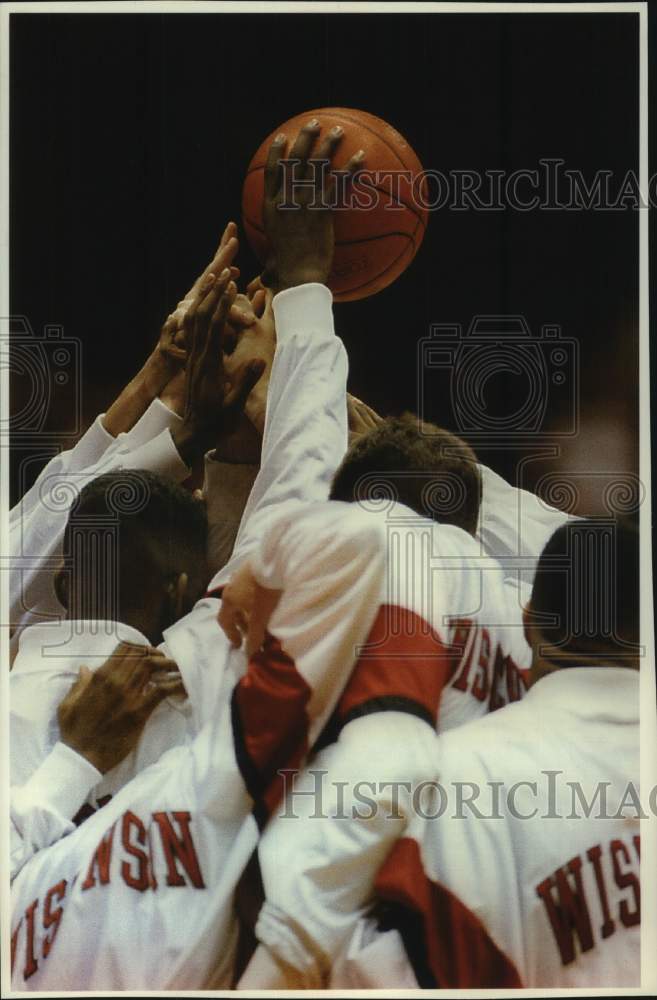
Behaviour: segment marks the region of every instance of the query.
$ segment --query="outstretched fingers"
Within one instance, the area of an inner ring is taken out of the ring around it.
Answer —
[[[295,140],[290,153],[290,160],[299,160],[298,177],[306,177],[308,173],[308,159],[313,146],[320,132],[320,124],[317,118],[312,118],[300,131]]]
[[[210,321],[205,353],[204,357],[216,357],[220,360],[222,345],[226,322],[234,303],[237,292],[236,284],[227,278],[223,284],[220,296],[214,303],[214,309]]]
[[[273,141],[269,149],[264,172],[264,180],[266,196],[271,199],[275,198],[280,189],[282,173],[281,166],[281,161],[284,157],[287,146],[287,139],[284,133],[279,133]]]

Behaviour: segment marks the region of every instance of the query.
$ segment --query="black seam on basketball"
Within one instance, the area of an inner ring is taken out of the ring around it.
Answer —
[[[384,270],[373,277],[363,284],[348,288],[341,291],[337,291],[333,294],[338,297],[339,302],[339,295],[349,295],[364,288],[378,280],[386,274],[390,269],[394,267],[405,253],[409,250],[408,244],[404,249]],[[415,251],[414,240],[411,240],[411,242]],[[414,256],[414,253],[409,260],[409,265]]]
[[[336,247],[348,247],[355,243],[370,243],[374,240],[384,240],[391,236],[404,236],[415,246],[415,235],[422,220],[419,219],[412,233],[404,233],[394,230],[389,233],[377,233],[376,236],[360,236],[354,240],[335,240]],[[249,219],[245,218],[245,222],[263,236],[265,235],[265,231],[258,226]],[[211,594],[212,598],[217,595]]]
[[[406,167],[404,161],[394,147],[373,128],[363,123],[360,119],[354,118],[340,111],[339,113],[330,117],[341,118],[366,130],[382,141],[393,153],[405,169]],[[414,153],[414,149],[407,143],[409,149]],[[387,125],[389,123],[383,123]]]
[[[404,208],[411,212],[422,224],[426,228],[426,221],[416,208],[402,200],[394,199],[400,210]],[[368,190],[373,190],[390,195],[390,192],[384,187],[377,185],[367,185]],[[249,220],[246,220],[255,228],[262,232],[264,231]],[[368,211],[370,209],[364,209],[364,211]],[[253,168],[257,170],[262,168]],[[254,171],[249,171],[250,173]]]
[[[417,223],[413,234],[403,233],[380,234],[372,237],[368,237],[351,241],[344,241],[336,242],[335,246],[340,246],[356,244],[362,242],[373,241],[386,238],[388,236],[404,236],[412,244],[414,252],[409,261],[409,265],[419,247],[416,247],[415,234],[420,225],[422,220],[419,219]],[[395,266],[404,254],[409,250],[408,243],[399,255],[383,270],[363,284],[348,288],[334,293],[338,296],[347,295],[366,287],[379,279]],[[244,221],[262,235],[265,235],[263,230],[244,216]]]
[[[341,240],[335,242],[335,246],[338,247],[374,241],[391,237],[405,237],[415,245],[415,235],[421,223],[419,219],[412,233],[400,231],[394,231],[368,236],[359,237],[352,240]],[[250,226],[263,236],[265,235],[265,231],[244,216],[244,222]]]
[[[351,240],[336,241],[334,246],[338,247],[374,241],[391,237],[403,237],[415,244],[415,241],[412,234],[404,232],[393,231],[393,232],[378,234],[371,236],[358,238]]]
[[[252,173],[258,170],[262,170],[264,172],[265,168],[265,164],[253,166],[248,169],[245,175],[245,181],[248,176]]]
[[[243,215],[243,222],[251,227],[261,234],[266,235],[264,229],[250,220],[250,219]]]
[[[400,209],[404,208],[411,212],[424,226],[426,224],[420,213],[412,206],[401,200],[394,199],[397,203]],[[386,188],[376,185],[370,185],[368,189],[378,191],[387,194],[391,194]],[[370,209],[364,209],[364,211],[368,211]]]
[[[425,234],[427,226],[423,219],[414,212],[418,221],[412,234],[395,232],[388,234],[381,234],[356,240],[336,242],[336,246],[352,245],[361,242],[373,241],[385,238],[390,235],[399,236],[406,236],[413,246],[413,254],[409,261],[409,265],[420,247],[416,245],[415,236],[421,224]],[[402,251],[384,270],[360,285],[345,289],[341,292],[335,292],[336,296],[345,295],[350,295],[377,281],[398,263],[401,258],[409,249],[408,243]],[[249,225],[261,235],[265,235],[264,230],[243,215],[243,222]]]

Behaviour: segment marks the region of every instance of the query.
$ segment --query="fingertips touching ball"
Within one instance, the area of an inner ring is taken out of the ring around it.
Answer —
[[[272,131],[256,152],[248,168],[243,188],[242,207],[244,230],[254,252],[263,264],[269,254],[263,222],[264,168],[269,148],[275,136],[282,132],[289,138],[289,148],[302,127],[313,117],[319,120],[321,129],[318,143],[336,125],[343,129],[343,138],[331,160],[332,167],[340,167],[361,149],[365,151],[364,168],[346,185],[337,184],[337,207],[334,214],[335,250],[332,269],[328,283],[337,301],[349,301],[368,297],[388,286],[408,267],[420,247],[426,229],[428,214],[424,172],[418,157],[403,136],[382,119],[363,111],[344,108],[325,108],[303,112]]]

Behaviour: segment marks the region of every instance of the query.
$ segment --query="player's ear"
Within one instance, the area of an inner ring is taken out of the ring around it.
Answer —
[[[65,570],[63,563],[54,574],[54,587],[57,599],[64,609],[67,611],[69,610],[69,581],[68,574]]]
[[[182,572],[169,583],[167,590],[169,601],[169,606],[170,620],[173,622],[178,621],[189,609],[188,593],[189,589],[189,581],[187,573]]]

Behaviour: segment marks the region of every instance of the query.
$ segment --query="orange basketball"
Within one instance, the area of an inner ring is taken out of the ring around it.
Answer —
[[[331,162],[333,167],[342,167],[359,148],[365,151],[363,169],[350,185],[349,207],[335,210],[335,255],[328,283],[336,300],[345,301],[365,298],[385,288],[407,268],[417,252],[424,236],[428,217],[423,169],[414,151],[400,133],[380,118],[363,111],[345,108],[325,108],[303,112],[277,128],[264,140],[250,163],[243,186],[242,207],[244,228],[251,247],[261,262],[265,262],[268,249],[263,226],[264,167],[272,140],[281,131],[288,137],[288,151],[301,128],[313,117],[319,120],[321,130],[315,148],[329,129],[338,124],[344,129],[344,135]]]

